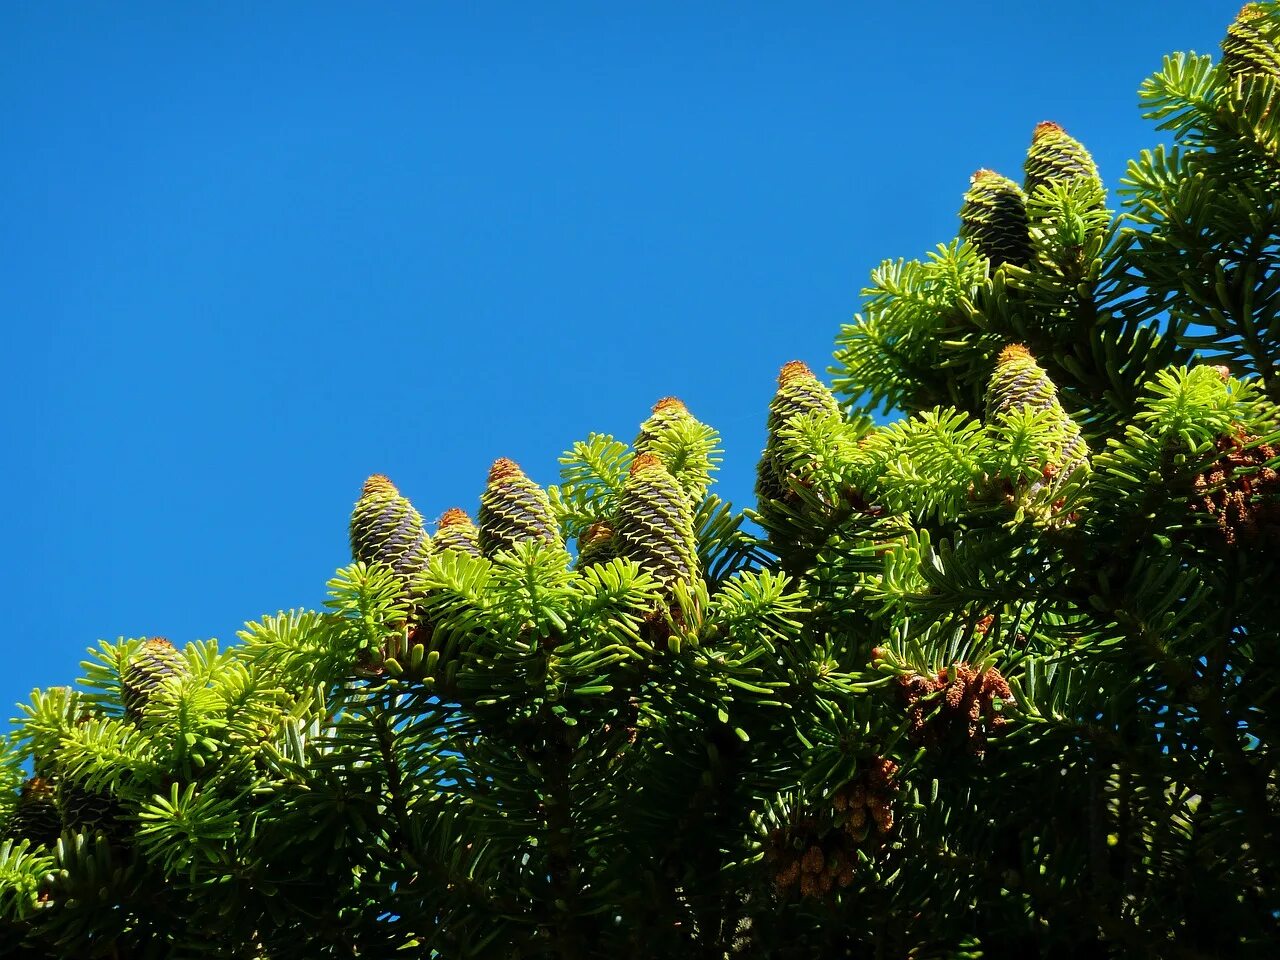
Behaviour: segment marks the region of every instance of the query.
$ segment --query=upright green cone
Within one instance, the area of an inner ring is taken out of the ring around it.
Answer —
[[[50,846],[56,842],[62,832],[62,822],[57,803],[55,784],[48,777],[32,777],[23,785],[16,808],[7,826],[6,834],[13,839],[27,839],[33,843]]]
[[[692,416],[683,402],[675,397],[664,397],[655,404],[649,417],[643,423],[633,445],[636,454],[654,453],[653,447],[663,434],[676,424],[693,421]]]
[[[1088,462],[1089,452],[1078,426],[1059,403],[1056,386],[1024,345],[1009,345],[1000,354],[987,388],[987,411],[989,419],[1027,407],[1035,411],[1051,411],[1062,427],[1063,441],[1060,462],[1053,464],[1053,474],[1062,478],[1068,477],[1079,467]]]
[[[634,459],[618,501],[618,515],[614,533],[619,554],[635,561],[669,587],[676,582],[690,582],[697,572],[698,566],[692,510],[688,497],[657,457],[642,453]]]
[[[1006,263],[1021,266],[1029,263],[1032,253],[1023,191],[1011,180],[991,170],[979,170],[973,175],[960,212],[960,236],[970,241],[989,262],[992,271]]]
[[[1040,188],[1050,184],[1068,182],[1078,179],[1087,179],[1097,185],[1100,197],[1103,192],[1101,180],[1095,163],[1088,151],[1081,143],[1066,133],[1060,125],[1047,121],[1036,126],[1025,163],[1024,191],[1027,197],[1033,197]]]
[[[350,541],[353,559],[371,565],[380,563],[392,568],[406,586],[426,568],[431,553],[431,542],[425,531],[422,518],[407,498],[403,497],[393,483],[384,475],[376,474],[366,479],[361,496],[354,506],[350,521]]]
[[[758,465],[756,490],[762,509],[768,501],[784,500],[788,494],[785,465],[779,463],[777,456],[781,442],[781,433],[788,423],[802,415],[810,413],[839,413],[839,405],[827,387],[818,380],[806,364],[799,360],[786,363],[779,373],[777,390],[771,402],[766,426],[767,434],[766,445]]]
[[[122,702],[128,717],[135,720],[141,717],[148,703],[167,679],[186,674],[187,666],[184,657],[165,637],[154,637],[147,640],[134,652],[121,671]]]
[[[1222,65],[1233,79],[1253,76],[1268,76],[1280,79],[1280,24],[1275,16],[1269,15],[1260,3],[1249,3],[1244,6],[1228,29],[1226,37],[1222,41]]]
[[[517,464],[507,458],[500,458],[491,466],[486,491],[482,494],[479,515],[479,545],[483,556],[492,556],[499,552],[509,550],[522,541],[535,540],[552,545],[560,543],[560,531],[545,491],[526,476]]]
[[[440,554],[447,550],[455,550],[478,558],[481,554],[479,543],[479,531],[467,513],[459,508],[452,508],[445,511],[439,521],[438,528],[432,540],[433,553]]]
[[[590,565],[606,563],[617,556],[618,548],[613,528],[610,524],[600,521],[590,525],[578,538],[578,552],[577,569],[581,570]]]

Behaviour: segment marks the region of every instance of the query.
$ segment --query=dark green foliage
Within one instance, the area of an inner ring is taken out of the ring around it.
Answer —
[[[1280,213],[1280,139],[1274,70],[1280,3],[1250,4],[1224,40],[1224,61],[1173,56],[1142,90],[1147,111],[1177,142],[1132,163],[1115,217],[1085,149],[1055,126],[1040,126],[1028,157],[1028,194],[991,174],[970,185],[958,238],[918,261],[883,263],[837,344],[834,395],[802,364],[787,364],[770,405],[754,515],[710,493],[719,437],[670,397],[655,406],[632,445],[594,433],[561,456],[561,482],[544,492],[508,460],[494,464],[474,526],[462,510],[447,511],[429,547],[416,511],[382,478],[372,478],[351,522],[355,562],[334,575],[324,612],[283,612],[247,625],[234,648],[123,640],[93,649],[80,687],[36,691],[0,750],[0,955],[51,958],[657,958],[1269,958],[1280,954],[1280,635],[1272,605],[1280,544]]]

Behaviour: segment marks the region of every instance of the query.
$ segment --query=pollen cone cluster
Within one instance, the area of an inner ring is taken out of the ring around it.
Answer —
[[[478,529],[466,512],[459,508],[452,508],[445,511],[440,518],[437,531],[432,539],[432,553],[439,554],[449,550],[455,550],[477,558],[481,555]]]
[[[939,745],[959,740],[972,755],[981,757],[985,752],[989,732],[1000,730],[1008,723],[997,705],[1011,703],[1013,699],[1008,683],[999,671],[992,667],[980,671],[965,663],[960,663],[951,668],[944,668],[933,677],[917,674],[902,677],[899,681],[907,707],[909,732],[915,741],[928,745]]]
[[[880,847],[894,831],[893,803],[897,790],[898,765],[887,758],[875,757],[858,778],[835,792],[827,809],[808,808],[786,826],[775,829],[769,836],[765,856],[771,872],[775,894],[784,899],[794,891],[804,898],[824,899],[838,888],[846,888],[853,883],[860,852]]]
[[[484,557],[512,549],[518,543],[531,540],[552,544],[560,543],[560,533],[545,491],[527,477],[513,461],[503,458],[494,462],[490,470],[486,489],[482,495],[479,516],[479,545]]]
[[[1035,411],[1050,411],[1061,428],[1062,444],[1059,459],[1048,472],[1047,481],[1054,477],[1064,481],[1079,467],[1088,463],[1089,451],[1078,426],[1060,405],[1056,386],[1024,346],[1015,344],[1005,348],[998,357],[996,367],[989,382],[986,397],[988,419],[1029,407]]]
[[[186,662],[182,655],[166,638],[154,637],[147,640],[134,652],[121,671],[121,685],[122,701],[127,716],[136,720],[142,716],[148,703],[168,678],[185,675],[187,669]]]
[[[1006,263],[1021,266],[1029,262],[1032,255],[1023,191],[1011,180],[991,170],[979,170],[973,175],[960,212],[960,236],[970,241],[982,255],[989,260],[992,271]]]
[[[1078,141],[1066,133],[1058,124],[1047,121],[1037,125],[1025,162],[1024,192],[1029,197],[1033,197],[1040,188],[1049,184],[1069,182],[1078,179],[1087,179],[1098,185],[1101,193],[1101,182],[1096,165],[1086,148]]]
[[[365,482],[361,496],[354,507],[350,522],[350,540],[353,559],[368,564],[383,564],[393,569],[406,586],[426,568],[431,549],[421,516],[388,478],[382,475],[373,475]]]
[[[1222,64],[1233,79],[1253,76],[1268,76],[1280,78],[1280,24],[1275,16],[1267,13],[1262,4],[1250,3],[1244,6],[1228,29],[1226,37],[1222,41]]]
[[[1258,438],[1240,434],[1220,438],[1216,445],[1222,455],[1194,479],[1193,489],[1197,498],[1191,508],[1213,518],[1224,541],[1230,547],[1264,538],[1273,541],[1280,536],[1280,473],[1270,466],[1278,453],[1271,445],[1258,443]]]
[[[782,430],[794,419],[807,413],[839,413],[839,406],[833,395],[802,361],[791,361],[783,366],[779,374],[777,390],[771,402],[766,427],[767,434],[766,445],[758,465],[756,491],[762,506],[768,501],[779,501],[787,498],[786,465],[779,462]]]
[[[26,839],[35,844],[53,845],[61,834],[62,824],[57,802],[55,786],[51,779],[43,777],[32,777],[23,785],[16,808],[7,826],[6,834],[13,839]]]
[[[697,570],[696,546],[691,506],[685,493],[655,455],[641,454],[633,460],[627,480],[619,497],[614,532],[619,555],[635,560],[658,579],[669,585],[677,581],[690,582]]]

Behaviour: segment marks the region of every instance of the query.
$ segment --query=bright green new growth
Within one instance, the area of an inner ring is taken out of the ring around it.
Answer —
[[[487,487],[481,498],[478,541],[482,554],[487,557],[514,549],[517,544],[527,541],[555,544],[560,543],[559,528],[544,490],[529,479],[513,461],[501,457],[490,468]]]
[[[651,454],[641,454],[632,461],[630,473],[618,502],[618,516],[614,537],[617,555],[637,562],[641,568],[666,585],[691,582],[698,570],[692,511],[688,497],[657,457]],[[604,532],[597,529],[597,538]]]
[[[361,496],[354,506],[349,527],[352,559],[369,564],[382,564],[394,571],[406,587],[426,568],[431,552],[431,544],[420,515],[388,478],[382,475],[373,475],[365,482]]]
[[[1005,263],[1023,267],[1031,258],[1032,252],[1025,201],[1022,191],[1013,181],[991,170],[979,170],[973,175],[960,212],[960,236],[970,241],[989,262],[993,271]]]

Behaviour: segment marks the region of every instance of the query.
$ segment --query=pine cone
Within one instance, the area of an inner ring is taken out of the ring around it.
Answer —
[[[806,413],[839,413],[839,405],[831,393],[802,361],[791,361],[783,366],[778,376],[778,388],[771,402],[766,427],[767,434],[766,445],[758,465],[756,491],[762,507],[768,500],[778,501],[786,499],[788,493],[785,466],[776,462],[782,431],[789,422]]]
[[[63,820],[69,830],[90,835],[101,833],[109,840],[118,841],[128,832],[124,809],[118,801],[108,793],[88,790],[81,784],[63,779],[58,785],[58,801]]]
[[[33,843],[50,846],[56,842],[62,831],[62,822],[57,803],[55,785],[51,779],[43,777],[32,777],[23,785],[15,811],[8,824],[6,832],[11,837],[18,840],[27,839]]]
[[[1280,26],[1264,9],[1260,3],[1248,3],[1241,9],[1234,22],[1230,25],[1221,45],[1223,53],[1221,64],[1234,80],[1251,76],[1270,76],[1280,79],[1280,47],[1277,43]]]
[[[633,460],[628,478],[619,497],[615,536],[619,555],[638,561],[642,567],[666,584],[690,581],[697,570],[696,546],[691,506],[686,495],[659,460],[651,454],[642,454]]]
[[[350,540],[353,559],[370,565],[380,563],[392,568],[406,586],[426,568],[431,549],[431,543],[424,529],[422,518],[407,498],[403,497],[389,479],[382,475],[372,475],[364,484],[361,496],[354,507],[350,522]]]
[[[1089,153],[1081,143],[1070,136],[1058,124],[1046,121],[1037,125],[1025,163],[1024,191],[1027,197],[1033,197],[1040,188],[1052,183],[1067,182],[1080,178],[1090,179],[1097,184],[1101,196],[1102,186],[1097,167]]]
[[[633,445],[636,454],[651,453],[654,444],[666,430],[678,423],[690,421],[694,419],[682,401],[675,397],[666,397],[659,400],[653,407],[650,417],[644,421]]]
[[[606,563],[618,556],[618,548],[612,527],[604,522],[597,522],[588,527],[579,538],[577,569],[581,570],[590,565]]]
[[[145,641],[133,654],[121,671],[122,702],[127,716],[135,721],[141,718],[149,701],[168,678],[184,675],[187,670],[186,662],[182,655],[166,638],[154,637]]]
[[[528,540],[539,540],[548,544],[560,544],[560,532],[545,491],[529,479],[513,461],[502,458],[494,462],[489,473],[487,488],[482,496],[479,517],[479,545],[485,557],[511,549],[518,543]]]
[[[432,539],[432,553],[438,554],[448,550],[455,550],[478,558],[481,554],[479,544],[479,531],[467,513],[459,508],[450,508],[440,518],[437,531]]]
[[[1000,414],[1012,412],[1027,407],[1037,411],[1052,410],[1061,424],[1064,439],[1059,462],[1048,471],[1047,482],[1054,476],[1062,478],[1053,487],[1058,486],[1078,468],[1088,462],[1089,452],[1078,426],[1060,405],[1056,387],[1043,368],[1039,366],[1025,346],[1015,344],[1006,347],[1000,354],[988,385],[986,400],[989,420]]]
[[[980,253],[989,260],[992,272],[1005,263],[1021,266],[1029,262],[1032,254],[1024,196],[1021,189],[1011,180],[991,170],[979,170],[973,175],[960,212],[960,236],[971,241]]]

